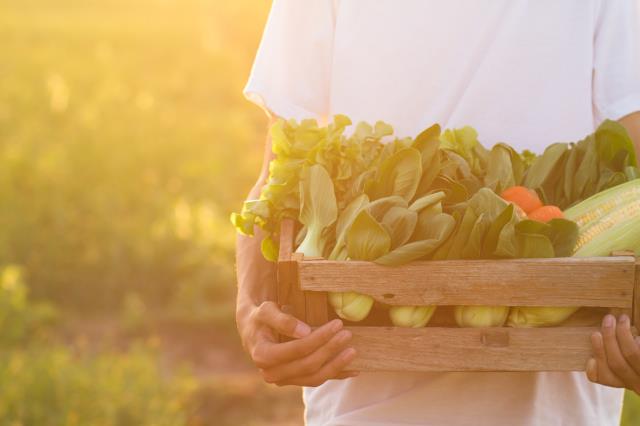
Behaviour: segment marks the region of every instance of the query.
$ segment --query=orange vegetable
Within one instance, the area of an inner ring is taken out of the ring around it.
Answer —
[[[528,214],[529,219],[545,223],[550,221],[556,218],[564,218],[563,212],[556,206],[548,205],[550,206],[543,206]]]
[[[514,186],[502,191],[501,197],[507,201],[511,202],[522,208],[524,212],[528,214],[542,207],[543,204],[536,192],[528,188],[521,186]]]

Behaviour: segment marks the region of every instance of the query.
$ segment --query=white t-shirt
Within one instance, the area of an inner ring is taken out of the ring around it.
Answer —
[[[575,141],[592,132],[604,118],[618,119],[640,109],[640,9],[637,0],[275,0],[245,93],[247,97],[278,116],[301,119],[315,117],[323,121],[337,113],[349,115],[354,122],[383,120],[393,125],[398,136],[413,136],[436,121],[444,127],[475,126],[485,146],[504,141],[518,148],[539,152],[556,141]],[[415,424],[438,425],[618,425],[623,391],[590,384],[583,373],[456,373],[426,374],[370,373],[344,381],[331,381],[317,388],[305,388],[306,418],[309,425],[398,425]]]

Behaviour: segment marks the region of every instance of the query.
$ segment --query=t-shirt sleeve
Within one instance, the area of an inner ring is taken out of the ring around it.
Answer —
[[[262,107],[268,114],[294,119],[316,118],[322,121],[328,116],[335,21],[335,0],[274,0],[249,79],[244,90],[244,95],[251,101]]]
[[[593,97],[595,118],[598,123],[607,118],[617,120],[629,114],[640,110],[640,0],[600,0],[596,26],[594,52]]]

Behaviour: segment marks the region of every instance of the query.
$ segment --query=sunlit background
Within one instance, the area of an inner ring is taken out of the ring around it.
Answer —
[[[227,219],[231,211],[238,208],[258,173],[267,121],[263,113],[243,99],[241,95],[271,2],[264,0],[36,0],[0,1],[0,425],[232,425],[301,424],[302,412],[299,389],[265,386],[240,348],[233,317],[235,290],[233,259],[234,232]],[[630,403],[626,424],[632,425],[633,407]]]

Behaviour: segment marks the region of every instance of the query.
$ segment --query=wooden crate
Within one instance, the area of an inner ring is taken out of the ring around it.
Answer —
[[[628,312],[634,326],[640,323],[640,264],[632,254],[625,253],[602,258],[560,258],[548,259],[420,261],[397,267],[385,267],[371,262],[307,259],[293,251],[295,225],[291,220],[282,223],[280,252],[278,264],[278,303],[289,306],[295,316],[313,326],[321,326],[334,314],[327,302],[327,292],[354,291],[372,296],[376,301],[389,305],[573,306],[608,308],[615,313]],[[363,371],[582,371],[591,355],[590,335],[599,328],[595,326],[564,326],[544,328],[468,328],[429,326],[420,329],[355,325],[346,327],[353,333],[353,345],[359,354],[348,368]]]

